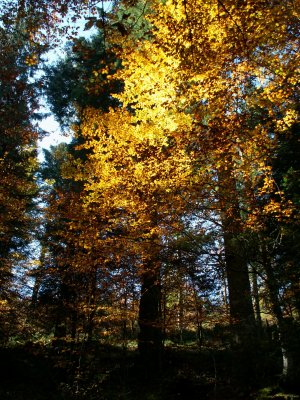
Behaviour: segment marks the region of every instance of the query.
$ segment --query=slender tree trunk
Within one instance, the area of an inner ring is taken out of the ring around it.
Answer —
[[[78,316],[77,309],[73,309],[71,312],[71,337],[74,342],[76,338],[77,328]],[[75,305],[74,306],[75,308]]]
[[[284,317],[283,314],[279,299],[279,289],[278,282],[275,276],[273,268],[268,252],[267,245],[263,242],[262,249],[262,255],[263,267],[265,271],[267,279],[266,282],[268,290],[273,314],[276,319],[278,327],[280,339],[280,343],[282,356],[282,376],[285,381],[294,381],[294,357],[292,353],[289,348],[289,343],[290,329],[287,322]]]
[[[195,284],[193,284],[193,290],[195,306],[196,315],[197,331],[197,340],[199,348],[200,349],[202,348],[203,344],[203,328],[202,324],[203,320],[203,312],[202,307],[203,309],[201,302],[199,302],[197,294],[197,290]]]
[[[95,271],[90,271],[89,276],[90,274],[90,286],[89,291],[90,291],[88,300],[89,310],[87,325],[87,340],[90,341],[92,340],[94,329],[94,319],[96,311],[96,298],[97,278],[97,269],[93,270]]]
[[[34,280],[34,285],[32,290],[31,303],[32,307],[34,308],[37,306],[38,296],[39,291],[41,283],[41,276],[40,271],[39,271],[35,273]]]
[[[180,281],[179,294],[179,312],[178,316],[179,328],[179,338],[181,345],[183,342],[183,338],[184,320],[184,314],[183,295],[183,289],[184,281],[180,275],[179,277]]]
[[[40,260],[40,265],[34,274],[34,284],[32,292],[31,301],[32,307],[36,307],[38,299],[38,296],[43,277],[43,273],[45,270],[45,259],[46,251],[44,246],[42,246],[41,251],[40,257],[39,262]]]
[[[257,278],[257,274],[253,269],[251,273],[252,279],[252,289],[254,301],[254,306],[256,322],[258,328],[260,333],[261,333],[262,329],[261,308],[260,310],[260,300],[258,286]]]
[[[224,290],[222,291],[225,310],[227,317],[230,313],[230,311],[228,301],[228,287],[226,273],[226,267],[222,261],[222,274],[221,276],[223,287]]]

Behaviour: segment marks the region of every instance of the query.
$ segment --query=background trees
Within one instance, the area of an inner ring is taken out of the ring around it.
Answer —
[[[19,33],[23,31],[20,26],[5,25],[5,20],[0,30],[1,51],[1,64],[0,68],[1,80],[0,86],[1,96],[0,116],[1,120],[0,159],[1,178],[0,193],[0,206],[1,210],[0,225],[0,257],[1,305],[3,313],[1,320],[1,340],[7,340],[10,331],[14,330],[15,312],[15,302],[17,295],[15,278],[22,269],[22,264],[26,255],[26,249],[33,237],[35,228],[35,198],[38,190],[35,175],[37,169],[36,144],[38,133],[33,121],[37,109],[35,85],[29,82],[30,67],[27,61],[29,56],[29,45]]]

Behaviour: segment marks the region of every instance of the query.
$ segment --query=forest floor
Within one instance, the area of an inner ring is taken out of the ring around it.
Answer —
[[[293,395],[276,386],[268,376],[262,377],[259,383],[248,379],[246,369],[235,379],[231,379],[231,367],[228,356],[225,350],[213,351],[209,349],[199,349],[192,347],[177,346],[167,347],[164,358],[164,364],[162,370],[156,376],[148,375],[138,363],[137,352],[117,346],[107,345],[99,345],[98,343],[56,346],[29,343],[0,348],[0,400],[7,400],[178,400],[182,399],[193,400],[209,399],[214,400],[257,399],[295,400],[300,398],[300,393],[295,389]]]

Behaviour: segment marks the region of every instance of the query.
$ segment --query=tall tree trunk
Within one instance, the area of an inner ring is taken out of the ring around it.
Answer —
[[[252,301],[251,290],[247,260],[245,256],[244,244],[242,240],[242,232],[241,219],[239,203],[235,180],[231,175],[230,168],[219,173],[220,188],[219,197],[223,229],[223,235],[225,258],[225,264],[228,286],[229,302],[231,322],[237,343],[245,344],[253,335],[253,330],[255,326],[255,321]]]
[[[251,295],[251,290],[247,263],[244,257],[236,235],[228,231],[224,231],[224,242],[227,278],[229,295],[229,301],[231,321],[236,337],[236,342],[243,342],[248,336],[253,334],[253,328],[255,325],[255,321]]]
[[[225,267],[227,280],[232,338],[232,377],[241,384],[252,384],[258,377],[257,365],[259,365],[259,360],[260,356],[258,346],[257,335],[254,312],[252,300],[250,280],[245,248],[245,242],[243,239],[243,230],[240,211],[239,193],[236,187],[236,182],[229,168],[219,174],[220,185],[219,194],[219,201],[221,208],[221,213],[223,232],[223,238],[225,258]]]
[[[155,373],[160,371],[161,367],[163,343],[161,309],[161,290],[160,275],[159,262],[157,261],[150,265],[142,274],[142,279],[141,294],[139,310],[139,323],[140,331],[138,339],[138,346],[143,366],[147,373]]]

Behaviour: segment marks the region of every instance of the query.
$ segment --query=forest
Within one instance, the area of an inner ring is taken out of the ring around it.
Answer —
[[[0,6],[0,400],[227,400],[300,399],[300,120],[300,0],[1,0]],[[52,146],[39,158],[38,142],[48,134],[39,125],[49,114],[53,115],[63,133],[72,139]],[[80,25],[88,35],[79,35]],[[54,59],[48,56],[54,51],[59,55]]]

